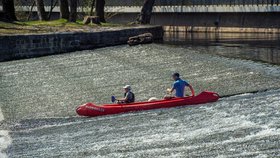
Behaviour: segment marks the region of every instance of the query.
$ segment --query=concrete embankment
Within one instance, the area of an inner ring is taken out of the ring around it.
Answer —
[[[213,33],[213,32],[220,33],[264,33],[275,34],[279,34],[280,32],[280,28],[251,28],[233,27],[208,27],[190,26],[164,26],[163,28],[165,32],[194,32]]]
[[[187,7],[182,6],[182,7],[177,6],[169,7],[165,7],[155,8],[151,20],[151,25],[159,25],[166,26],[164,31],[173,32],[213,32],[236,33],[280,33],[280,14],[279,10],[280,6],[213,6]],[[120,13],[108,20],[113,23],[128,23],[137,17],[137,13],[127,13]]]
[[[122,28],[114,28],[114,29],[95,32],[76,32],[54,33],[30,35],[16,35],[0,36],[0,61],[4,61],[42,56],[63,53],[81,50],[94,49],[94,48],[124,44],[126,43],[129,37],[148,32],[152,33],[155,39],[162,39],[163,35],[163,30],[161,26],[136,26],[138,27]]]

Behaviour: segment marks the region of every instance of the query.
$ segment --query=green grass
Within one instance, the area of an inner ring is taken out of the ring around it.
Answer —
[[[20,22],[16,22],[19,24],[31,26],[59,26],[67,23],[67,20],[65,19],[57,19],[59,20],[45,21],[32,21]]]
[[[73,22],[69,22],[65,19],[57,19],[59,20],[45,21],[34,21],[20,22],[16,22],[16,24],[31,26],[50,26],[54,27],[67,26],[84,26],[83,21],[79,20],[78,19],[75,23]],[[123,26],[119,24],[109,23],[101,23],[101,25],[92,24],[90,25],[85,25],[88,26],[101,26],[110,27]]]
[[[59,20],[43,21],[19,21],[12,23],[0,22],[0,35],[3,34],[17,34],[36,33],[57,32],[63,32],[67,31],[67,32],[71,31],[75,31],[75,29],[84,29],[85,31],[102,27],[106,28],[111,27],[123,27],[132,26],[130,25],[125,25],[110,23],[101,23],[101,25],[92,24],[86,25],[84,25],[82,21],[78,19],[75,23],[73,22],[69,22],[65,19],[57,19]]]
[[[109,27],[113,27],[124,26],[128,26],[126,25],[117,24],[111,23],[101,23],[101,26]]]
[[[14,23],[8,23],[0,21],[0,28],[4,28],[11,27],[15,25]]]
[[[78,26],[83,25],[82,22],[83,21],[78,21],[75,23],[69,22],[65,19],[57,19],[59,20],[43,21],[32,21],[20,22],[16,22],[16,24],[28,26],[45,26],[54,27],[69,26]]]

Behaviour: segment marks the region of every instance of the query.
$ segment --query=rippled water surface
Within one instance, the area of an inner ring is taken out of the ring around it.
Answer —
[[[6,62],[0,63],[0,124],[0,142],[6,142],[0,145],[0,157],[6,153],[8,157],[184,157],[188,156],[219,157],[243,157],[247,156],[270,157],[280,157],[279,151],[280,147],[280,69],[277,62],[261,60],[253,53],[266,54],[267,49],[272,49],[275,54],[280,54],[277,44],[278,39],[262,39],[260,44],[250,44],[253,40],[225,40],[202,42],[198,39],[193,40],[169,37],[163,44],[153,44],[130,47],[125,45],[31,59]],[[98,104],[109,103],[111,95],[122,96],[122,86],[128,84],[132,85],[138,101],[146,100],[151,97],[164,97],[165,89],[170,87],[172,82],[170,75],[175,71],[180,72],[183,78],[188,80],[193,86],[197,93],[204,90],[216,91],[222,96],[228,96],[215,103],[194,106],[138,112],[93,118],[78,117],[75,113],[76,106],[86,102],[93,102]],[[272,56],[274,61],[280,60],[274,55]]]

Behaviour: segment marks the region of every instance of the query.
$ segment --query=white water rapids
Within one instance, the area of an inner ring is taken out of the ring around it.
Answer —
[[[6,62],[0,63],[0,105],[2,112],[0,110],[0,157],[30,158],[37,157],[177,157],[280,157],[280,66],[248,60],[248,56],[253,55],[252,59],[263,58],[262,52],[280,52],[278,47],[269,45],[258,48],[258,44],[253,46],[241,43],[232,46],[227,44],[219,45],[199,45],[189,44],[179,45],[159,44],[141,45],[133,47],[123,46],[118,46],[31,59]],[[110,102],[110,95],[122,96],[122,86],[130,83],[138,101],[145,100],[151,97],[160,98],[165,95],[165,90],[171,86],[172,81],[170,75],[176,71],[180,72],[183,78],[188,80],[193,86],[197,93],[203,90],[209,90],[217,92],[223,96],[230,96],[221,99],[217,102],[202,105],[155,110],[92,118],[80,117],[75,114],[75,107],[89,101],[99,104]],[[246,61],[242,56],[226,54],[234,52],[246,53]],[[272,61],[277,64],[277,59]],[[262,91],[258,93],[249,92]]]

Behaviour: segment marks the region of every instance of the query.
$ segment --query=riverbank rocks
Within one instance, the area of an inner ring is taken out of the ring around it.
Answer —
[[[151,43],[153,42],[153,35],[150,33],[143,33],[145,34],[141,34],[136,36],[130,37],[128,41],[126,42],[131,46],[140,44],[144,44]]]
[[[84,23],[86,25],[91,23],[92,24],[100,24],[100,18],[97,16],[85,16],[83,21],[83,25]]]

